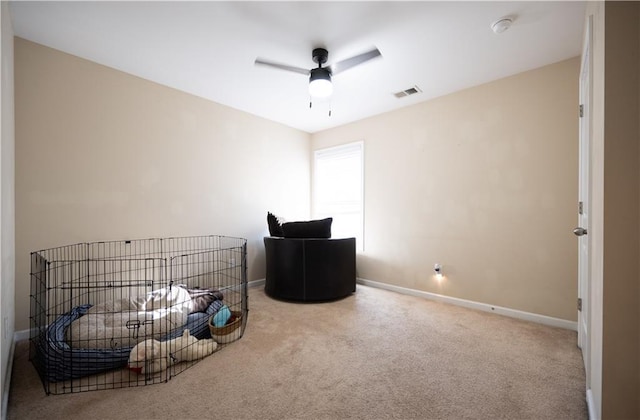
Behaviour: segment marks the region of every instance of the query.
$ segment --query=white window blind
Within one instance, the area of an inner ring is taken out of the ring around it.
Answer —
[[[333,217],[332,230],[332,237],[336,238],[351,237],[356,237],[356,246],[359,251],[363,251],[364,228],[363,205],[363,142],[357,142],[340,146],[314,151],[314,218]]]

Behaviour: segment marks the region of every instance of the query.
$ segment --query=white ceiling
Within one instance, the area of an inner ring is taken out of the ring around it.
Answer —
[[[479,2],[381,2],[377,1],[337,2],[110,2],[37,2],[19,1],[10,3],[15,35],[165,85],[308,132],[312,133],[413,104],[472,86],[580,55],[585,2]],[[334,93],[329,101],[314,101],[314,108],[309,109],[308,80],[304,75],[253,65],[257,57],[298,67],[312,68],[311,49],[319,46],[328,48],[330,64],[377,47],[383,56],[334,76]],[[489,29],[492,22],[507,15],[515,17],[513,27],[497,36]],[[392,94],[416,85],[423,93],[399,99]]]

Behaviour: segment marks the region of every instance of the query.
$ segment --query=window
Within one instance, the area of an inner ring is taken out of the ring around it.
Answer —
[[[356,237],[356,249],[363,252],[364,236],[363,197],[363,142],[357,142],[340,146],[314,151],[314,165],[313,208],[314,218],[319,219],[327,217],[333,217],[332,230],[332,237],[338,238],[345,237]]]

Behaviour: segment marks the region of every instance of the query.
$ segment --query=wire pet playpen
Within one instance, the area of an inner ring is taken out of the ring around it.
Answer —
[[[175,352],[166,355],[168,364],[158,371],[149,370],[150,357],[142,361],[148,369],[135,371],[127,368],[128,359],[136,344],[152,340],[168,343],[183,336],[184,331],[201,340],[215,339],[218,344],[205,341],[218,350],[243,335],[247,320],[247,282],[246,239],[221,236],[195,236],[187,237],[84,243],[31,252],[30,341],[30,359],[39,374],[47,394],[58,394],[136,386],[165,382],[194,364],[197,360],[179,362]],[[215,335],[217,330],[224,331],[222,336]]]

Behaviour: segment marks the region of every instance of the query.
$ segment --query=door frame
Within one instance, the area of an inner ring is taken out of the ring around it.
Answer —
[[[585,35],[581,60],[579,83],[580,116],[579,121],[579,202],[581,206],[578,216],[578,226],[587,230],[587,234],[578,238],[578,297],[581,303],[581,308],[578,312],[578,345],[581,349],[586,375],[586,390],[591,389],[590,378],[591,359],[590,338],[591,331],[590,318],[590,292],[591,288],[590,269],[590,261],[591,255],[589,233],[591,228],[589,218],[591,211],[590,189],[591,181],[590,165],[591,159],[591,136],[592,74],[593,70],[592,47],[592,17],[589,16],[585,30]]]

